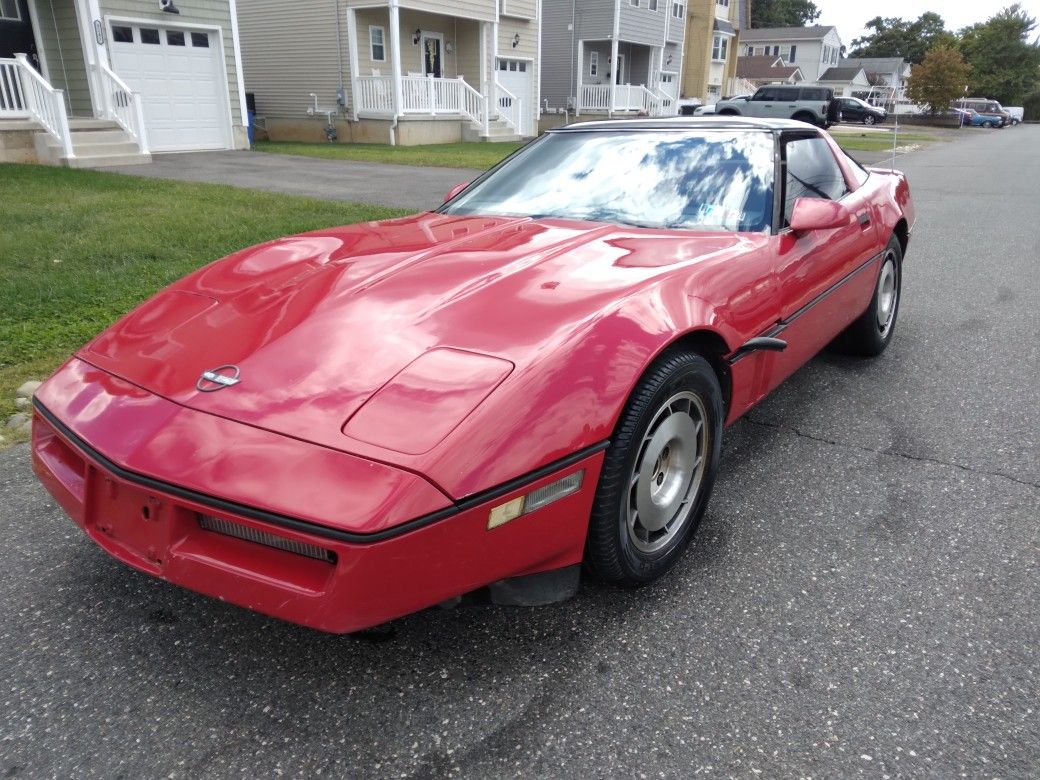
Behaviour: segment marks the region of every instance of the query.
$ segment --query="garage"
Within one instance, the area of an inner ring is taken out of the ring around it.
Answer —
[[[226,76],[219,31],[111,21],[111,50],[112,69],[142,98],[145,123],[151,149],[156,152],[216,149],[226,149],[232,146]]]
[[[533,124],[535,98],[533,74],[533,61],[522,59],[507,59],[499,58],[497,71],[498,83],[521,100],[521,123],[520,134],[524,136],[531,136],[535,135]]]

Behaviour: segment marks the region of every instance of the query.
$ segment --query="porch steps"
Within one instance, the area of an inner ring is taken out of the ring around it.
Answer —
[[[464,126],[463,136],[464,140],[473,141],[500,142],[515,142],[520,140],[520,136],[518,136],[511,126],[501,119],[494,119],[489,122],[487,135],[485,135],[475,126]]]
[[[57,140],[50,136],[44,136],[43,147],[37,150],[52,163],[74,168],[90,168],[139,164],[151,162],[151,154],[142,154],[136,142],[115,122],[106,120],[88,119],[74,119],[69,122],[74,154],[73,158],[65,158]]]

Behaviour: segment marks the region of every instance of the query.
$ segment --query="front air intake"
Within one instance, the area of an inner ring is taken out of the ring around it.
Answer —
[[[198,521],[201,529],[262,545],[317,560],[334,564],[337,556],[333,551],[314,545],[282,537],[232,521],[207,515],[199,514]]]

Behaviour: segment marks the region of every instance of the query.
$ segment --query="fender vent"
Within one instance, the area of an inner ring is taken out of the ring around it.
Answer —
[[[310,544],[282,537],[228,520],[207,515],[199,514],[198,521],[201,528],[205,530],[266,546],[309,558],[334,564],[336,560],[335,552]]]

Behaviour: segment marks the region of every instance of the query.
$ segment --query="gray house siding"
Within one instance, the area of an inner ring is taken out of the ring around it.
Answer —
[[[646,0],[642,0],[639,7],[632,6],[628,0],[621,0],[619,35],[620,40],[652,46],[661,46],[664,39],[665,33],[665,3],[659,3],[659,11],[650,11],[647,6]]]

